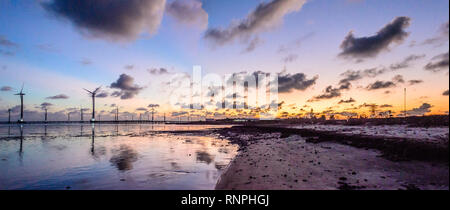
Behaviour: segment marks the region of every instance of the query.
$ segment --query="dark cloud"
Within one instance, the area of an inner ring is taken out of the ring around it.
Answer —
[[[344,90],[349,90],[351,87],[351,83],[349,82],[345,82],[347,83],[342,83],[336,88],[330,85],[324,90],[323,94],[316,96],[311,99],[308,100],[308,102],[320,101],[321,100],[330,99],[339,97],[343,94],[341,92]]]
[[[50,99],[54,100],[61,99],[67,99],[70,97],[64,94],[58,94],[60,95],[50,96],[45,99]]]
[[[421,59],[425,57],[425,55],[411,55],[407,57],[402,61],[398,63],[392,64],[390,67],[391,70],[397,70],[406,68],[410,67],[411,62]]]
[[[391,80],[395,83],[405,83],[405,81],[402,75],[397,75]]]
[[[390,81],[376,81],[376,82],[371,84],[367,86],[367,90],[375,90],[389,88],[394,87],[396,86],[394,82]]]
[[[433,106],[427,103],[423,103],[420,107],[411,109],[412,110],[407,110],[406,112],[408,116],[420,116],[425,114],[431,112],[430,108]],[[404,111],[401,112],[404,114]]]
[[[144,88],[132,83],[134,83],[134,78],[126,74],[122,74],[117,81],[112,83],[109,88],[115,89],[119,89],[119,91],[117,91],[113,92],[112,96],[116,97],[120,97],[122,99],[130,99],[137,95]]]
[[[151,74],[156,75],[168,74],[170,72],[165,68],[154,68],[146,70]]]
[[[12,87],[8,86],[4,86],[0,88],[0,91],[11,91],[14,89]]]
[[[278,77],[278,89],[279,93],[288,93],[293,91],[294,90],[299,90],[303,91],[312,86],[317,82],[318,76],[316,76],[310,79],[307,79],[306,75],[304,73],[300,73],[294,74],[293,75],[289,74],[280,73]]]
[[[447,91],[444,91],[442,95],[447,96],[449,96],[449,90],[445,90]]]
[[[148,108],[157,108],[161,106],[158,104],[150,104],[149,103]]]
[[[337,88],[333,88],[332,86],[328,86],[325,90],[323,94],[313,97],[313,99],[310,99],[309,102],[317,101],[325,99],[329,99],[336,98],[341,96],[341,89]]]
[[[175,0],[167,5],[166,12],[174,18],[179,22],[186,25],[191,26],[196,26],[202,29],[206,29],[208,25],[208,14],[202,7],[202,2],[198,0]]]
[[[373,36],[356,38],[354,37],[353,32],[350,32],[344,40],[341,45],[342,52],[339,55],[343,57],[354,58],[363,59],[361,58],[375,57],[381,52],[389,48],[392,43],[400,43],[410,34],[403,30],[410,25],[410,17],[396,17],[393,21],[386,25]]]
[[[95,97],[100,98],[105,98],[109,96],[110,95],[106,92],[100,92],[102,93],[98,93]]]
[[[383,104],[385,105],[381,105],[378,107],[383,108],[391,108],[394,106],[387,104]]]
[[[342,100],[337,103],[339,104],[345,104],[352,103],[356,102],[356,100],[352,98],[351,98],[347,100]]]
[[[439,71],[447,69],[448,71],[449,63],[449,52],[447,52],[434,57],[424,68],[425,68],[425,70],[433,72],[439,72]]]
[[[304,0],[271,0],[273,1],[260,3],[247,17],[234,24],[232,24],[227,28],[213,28],[208,30],[205,34],[205,39],[213,41],[215,44],[222,45],[227,43],[232,42],[236,39],[247,40],[253,36],[265,30],[267,30],[277,25],[282,22],[284,16],[290,13],[295,12],[300,10],[306,1]]]
[[[53,0],[40,3],[44,9],[57,17],[68,20],[81,30],[82,33],[91,37],[104,38],[111,40],[134,40],[140,34],[145,31],[151,34],[156,32],[160,24],[165,6],[166,0],[129,0],[125,1],[121,0],[85,0],[81,1],[75,0],[68,0],[64,1],[58,0]]]
[[[408,81],[409,85],[413,85],[423,83],[423,80],[410,80]]]

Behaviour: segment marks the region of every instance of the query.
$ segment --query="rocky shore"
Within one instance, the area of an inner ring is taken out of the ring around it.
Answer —
[[[351,135],[341,132],[299,128],[291,128],[276,126],[235,126],[235,127],[216,130],[220,136],[240,146],[240,152],[222,175],[216,186],[216,189],[252,190],[261,190],[265,189],[276,190],[363,190],[382,189],[395,190],[399,189],[406,190],[433,189],[449,190],[448,140],[430,142],[418,140],[379,135]]]

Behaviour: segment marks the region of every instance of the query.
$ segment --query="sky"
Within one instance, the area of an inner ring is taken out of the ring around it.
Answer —
[[[79,118],[81,108],[89,118],[91,100],[84,88],[91,90],[102,87],[96,100],[96,111],[106,119],[112,119],[112,112],[118,107],[122,118],[148,117],[153,108],[158,118],[178,119],[189,115],[193,118],[257,117],[263,110],[256,107],[234,110],[218,107],[211,109],[189,110],[190,104],[170,102],[177,83],[192,76],[194,66],[201,66],[202,74],[237,75],[260,73],[270,73],[278,76],[278,118],[306,117],[311,111],[318,116],[344,118],[362,115],[370,116],[374,109],[380,118],[389,115],[402,116],[404,112],[404,88],[407,90],[407,115],[448,114],[449,106],[449,57],[448,36],[449,0],[413,1],[363,0],[151,0],[59,1],[55,0],[25,1],[0,0],[0,121],[7,120],[9,108],[15,121],[18,117],[20,100],[16,93],[24,86],[25,120],[43,120],[43,107],[47,107],[51,120],[64,120],[70,112],[73,118]],[[203,87],[201,95],[207,97],[208,89]]]

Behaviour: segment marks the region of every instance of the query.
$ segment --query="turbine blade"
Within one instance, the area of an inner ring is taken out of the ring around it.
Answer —
[[[20,93],[22,93],[23,92],[24,84],[23,82]]]
[[[99,87],[93,91],[94,94],[98,92],[101,88],[103,86],[101,86]]]
[[[84,90],[92,94],[94,93],[90,91],[84,88],[83,87]]]

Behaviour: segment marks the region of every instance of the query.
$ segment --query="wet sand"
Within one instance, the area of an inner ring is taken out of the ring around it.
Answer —
[[[421,142],[410,141],[401,143],[399,139],[391,139],[360,137],[347,138],[337,134],[331,139],[334,133],[310,130],[283,129],[270,127],[242,127],[223,129],[219,132],[222,137],[240,145],[240,151],[222,175],[217,184],[215,189],[248,190],[395,190],[400,189],[407,190],[432,189],[449,190],[448,145],[425,145]],[[426,152],[419,155],[420,147],[425,147]],[[399,149],[406,146],[411,149]],[[438,155],[432,154],[434,150]],[[447,157],[440,156],[447,154]]]

